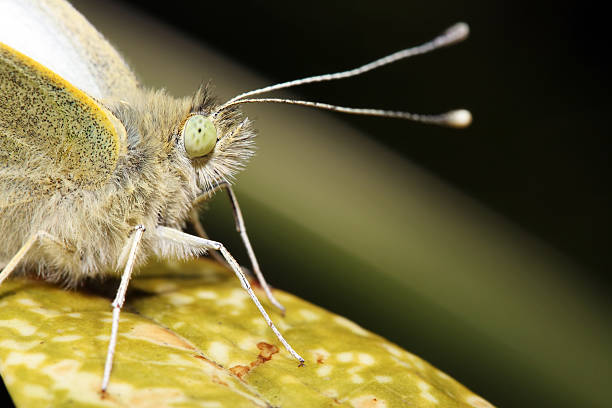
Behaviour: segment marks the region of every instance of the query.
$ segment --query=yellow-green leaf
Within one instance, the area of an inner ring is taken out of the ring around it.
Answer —
[[[281,291],[274,292],[288,310],[285,318],[272,310],[272,317],[291,344],[307,361],[302,368],[280,345],[232,274],[216,264],[205,259],[185,263],[153,263],[142,270],[132,284],[121,319],[115,363],[108,392],[104,397],[99,393],[111,321],[109,298],[86,291],[68,291],[44,282],[21,278],[7,282],[0,287],[0,370],[17,407],[107,406],[150,407],[406,407],[491,407],[489,403],[421,359],[348,320]]]

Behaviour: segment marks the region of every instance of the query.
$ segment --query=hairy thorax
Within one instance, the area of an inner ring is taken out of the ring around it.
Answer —
[[[185,102],[161,94],[157,100],[149,98],[146,106],[139,103],[143,99],[136,96],[134,100],[109,103],[110,108],[125,125],[128,136],[126,153],[120,157],[114,172],[104,185],[95,189],[84,189],[70,182],[69,174],[53,178],[43,194],[28,201],[0,210],[0,225],[20,216],[22,228],[0,243],[0,266],[8,261],[32,234],[43,231],[55,237],[55,241],[43,240],[27,254],[21,269],[28,272],[35,271],[45,276],[47,280],[61,281],[69,285],[78,283],[82,278],[104,274],[119,269],[122,254],[135,227],[142,224],[149,232],[161,225],[180,229],[184,227],[193,200],[198,192],[195,173],[191,164],[172,144],[170,137],[180,123],[164,122],[162,118],[154,123],[142,119],[148,114],[160,115],[149,111],[188,110]],[[141,263],[158,250],[154,235],[145,233],[136,263]],[[167,116],[176,118],[176,114]]]

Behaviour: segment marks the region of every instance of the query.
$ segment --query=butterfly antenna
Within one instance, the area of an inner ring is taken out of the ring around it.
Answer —
[[[235,105],[246,103],[278,103],[298,105],[352,114],[398,118],[433,124],[455,127],[465,127],[471,123],[471,115],[469,111],[462,109],[452,111],[438,115],[422,115],[405,112],[392,111],[375,109],[364,109],[345,107],[316,102],[276,98],[249,98],[252,96],[306,84],[318,82],[325,82],[357,76],[380,67],[417,55],[424,54],[432,51],[464,40],[469,35],[469,27],[466,23],[460,22],[450,27],[437,37],[432,40],[421,45],[402,50],[351,70],[328,74],[318,75],[272,85],[240,94],[218,107],[212,114],[216,115],[221,111]]]
[[[229,106],[248,103],[276,103],[305,106],[320,109],[351,114],[367,116],[373,116],[404,119],[422,123],[439,125],[458,128],[467,127],[472,121],[472,116],[470,111],[463,109],[453,110],[445,113],[433,115],[427,115],[417,114],[401,111],[396,111],[365,108],[356,108],[346,107],[317,102],[299,100],[276,98],[253,98],[251,99],[242,99],[234,102]]]

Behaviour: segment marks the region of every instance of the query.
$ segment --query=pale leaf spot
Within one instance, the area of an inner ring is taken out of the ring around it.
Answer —
[[[251,324],[260,328],[267,328],[267,325],[265,321],[259,316],[250,320],[250,322]]]
[[[347,363],[353,361],[353,353],[351,352],[343,352],[336,355],[336,360],[340,362]]]
[[[332,367],[329,365],[325,365],[318,368],[317,367],[316,373],[318,376],[323,377],[329,376],[332,370]]]
[[[369,366],[374,364],[375,362],[375,360],[373,356],[369,354],[365,353],[359,353],[358,356],[358,360],[360,364]]]
[[[473,395],[466,397],[466,402],[470,405],[475,408],[494,408],[494,406],[479,396]]]
[[[388,383],[392,382],[392,377],[388,376],[374,376],[375,380],[380,383]]]
[[[170,294],[165,296],[165,297],[168,301],[170,303],[176,306],[181,306],[190,304],[194,302],[194,298],[190,296],[184,294],[178,293],[172,293]]]
[[[22,336],[29,336],[33,335],[36,331],[37,327],[32,325],[28,322],[24,320],[18,319],[10,319],[8,320],[0,320],[0,327],[5,327],[10,328],[15,330]]]
[[[432,394],[428,392],[424,392],[420,394],[422,398],[427,400],[435,404],[436,404],[439,402],[437,398],[432,395]]]
[[[17,302],[25,306],[32,307],[37,307],[41,306],[35,301],[29,298],[20,298],[22,299],[17,300]]]
[[[83,337],[80,335],[66,335],[62,336],[57,336],[51,339],[51,341],[56,342],[72,342],[78,340],[79,340]]]
[[[351,376],[351,380],[353,383],[360,384],[364,382],[364,378],[359,375],[355,374]]]
[[[56,310],[37,307],[29,309],[30,312],[33,312],[48,318],[54,318],[62,315],[64,314]]]
[[[322,394],[323,395],[330,398],[338,398],[339,396],[339,394],[337,390],[335,389],[326,389],[321,392]]]
[[[6,385],[10,386],[13,384],[14,384],[17,379],[17,378],[10,374],[10,373],[6,371],[2,373],[2,378],[5,384]]]
[[[435,404],[439,403],[438,399],[429,393],[427,392],[423,392],[422,394],[421,392],[421,397],[422,397],[428,401],[432,402]]]
[[[241,289],[234,289],[229,296],[218,300],[217,303],[220,306],[230,306],[236,308],[244,308],[246,302],[249,298],[247,294]]]
[[[25,342],[19,342],[12,339],[5,339],[0,342],[0,349],[23,350],[21,351],[29,350],[39,345],[40,341],[37,340]]]
[[[421,371],[424,371],[426,368],[425,363],[424,363],[420,360],[413,360],[413,363],[416,368]]]
[[[320,315],[308,309],[302,309],[298,311],[302,317],[305,321],[315,321],[320,319]]]
[[[427,383],[423,381],[418,381],[417,385],[421,392],[420,396],[424,399],[425,399],[435,404],[439,402],[437,398],[432,395],[429,391],[432,387]]]
[[[224,406],[221,402],[215,401],[204,401],[200,403],[199,406],[203,408],[223,408]]]
[[[123,334],[125,337],[148,341],[155,344],[193,351],[195,347],[175,334],[164,328],[150,323],[138,323],[127,333]]]
[[[336,316],[334,319],[337,324],[344,327],[348,329],[354,333],[363,336],[367,336],[370,334],[366,330],[362,328],[353,322],[345,318],[340,316]]]
[[[281,382],[287,384],[300,384],[300,382],[298,379],[293,376],[289,375],[285,375],[280,378],[280,380]]]
[[[238,344],[238,345],[241,349],[250,351],[257,347],[257,345],[261,340],[261,338],[257,338],[252,336],[246,336],[240,340]]]
[[[22,390],[24,394],[28,395],[29,398],[35,398],[48,400],[52,399],[53,395],[46,388],[39,385],[31,384],[24,384]]]
[[[47,357],[44,353],[24,353],[13,351],[8,354],[8,355],[4,360],[3,364],[7,366],[18,365],[24,365],[30,369],[34,369],[38,367]]]
[[[210,357],[213,360],[219,364],[223,365],[227,365],[229,359],[230,347],[223,343],[218,341],[213,341],[215,342],[211,342],[208,348],[207,353]]]
[[[195,293],[196,297],[200,299],[214,299],[218,298],[218,294],[215,292],[211,290],[200,290]]]
[[[53,378],[59,379],[60,378],[65,378],[65,379],[73,377],[79,370],[81,366],[80,362],[76,360],[65,359],[53,364],[47,366],[42,369],[43,372]]]
[[[404,367],[411,369],[413,369],[413,366],[409,363],[392,356],[392,359],[398,364]]]
[[[384,348],[393,355],[397,357],[400,357],[405,354],[405,352],[396,346],[389,344],[385,343],[381,343],[381,346]]]
[[[290,323],[289,325],[285,320],[278,320],[278,318],[275,322],[276,327],[282,332],[284,332],[288,331],[291,327]],[[261,319],[262,321],[264,320],[262,319]]]
[[[408,357],[417,369],[421,370],[425,370],[426,367],[424,362],[418,357],[410,353],[405,353],[406,357]]]
[[[365,367],[358,365],[356,366],[354,366],[347,370],[345,371],[349,374],[355,374],[361,371]]]

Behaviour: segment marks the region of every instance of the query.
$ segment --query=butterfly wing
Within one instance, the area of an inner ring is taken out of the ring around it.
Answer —
[[[106,183],[113,173],[119,157],[126,149],[126,138],[124,126],[108,111],[86,94],[34,60],[0,42],[0,209],[56,194],[68,194],[80,189],[93,190]]]
[[[104,184],[110,177],[120,155],[125,149],[125,130],[122,124],[96,100],[117,99],[138,86],[133,74],[116,51],[88,21],[64,0],[0,0],[0,208],[13,207],[58,193],[62,194],[81,189],[93,190]]]
[[[125,93],[138,86],[136,78],[119,54],[83,16],[64,0],[0,0],[0,41],[33,59],[92,97],[98,100],[107,98],[120,99]]]

